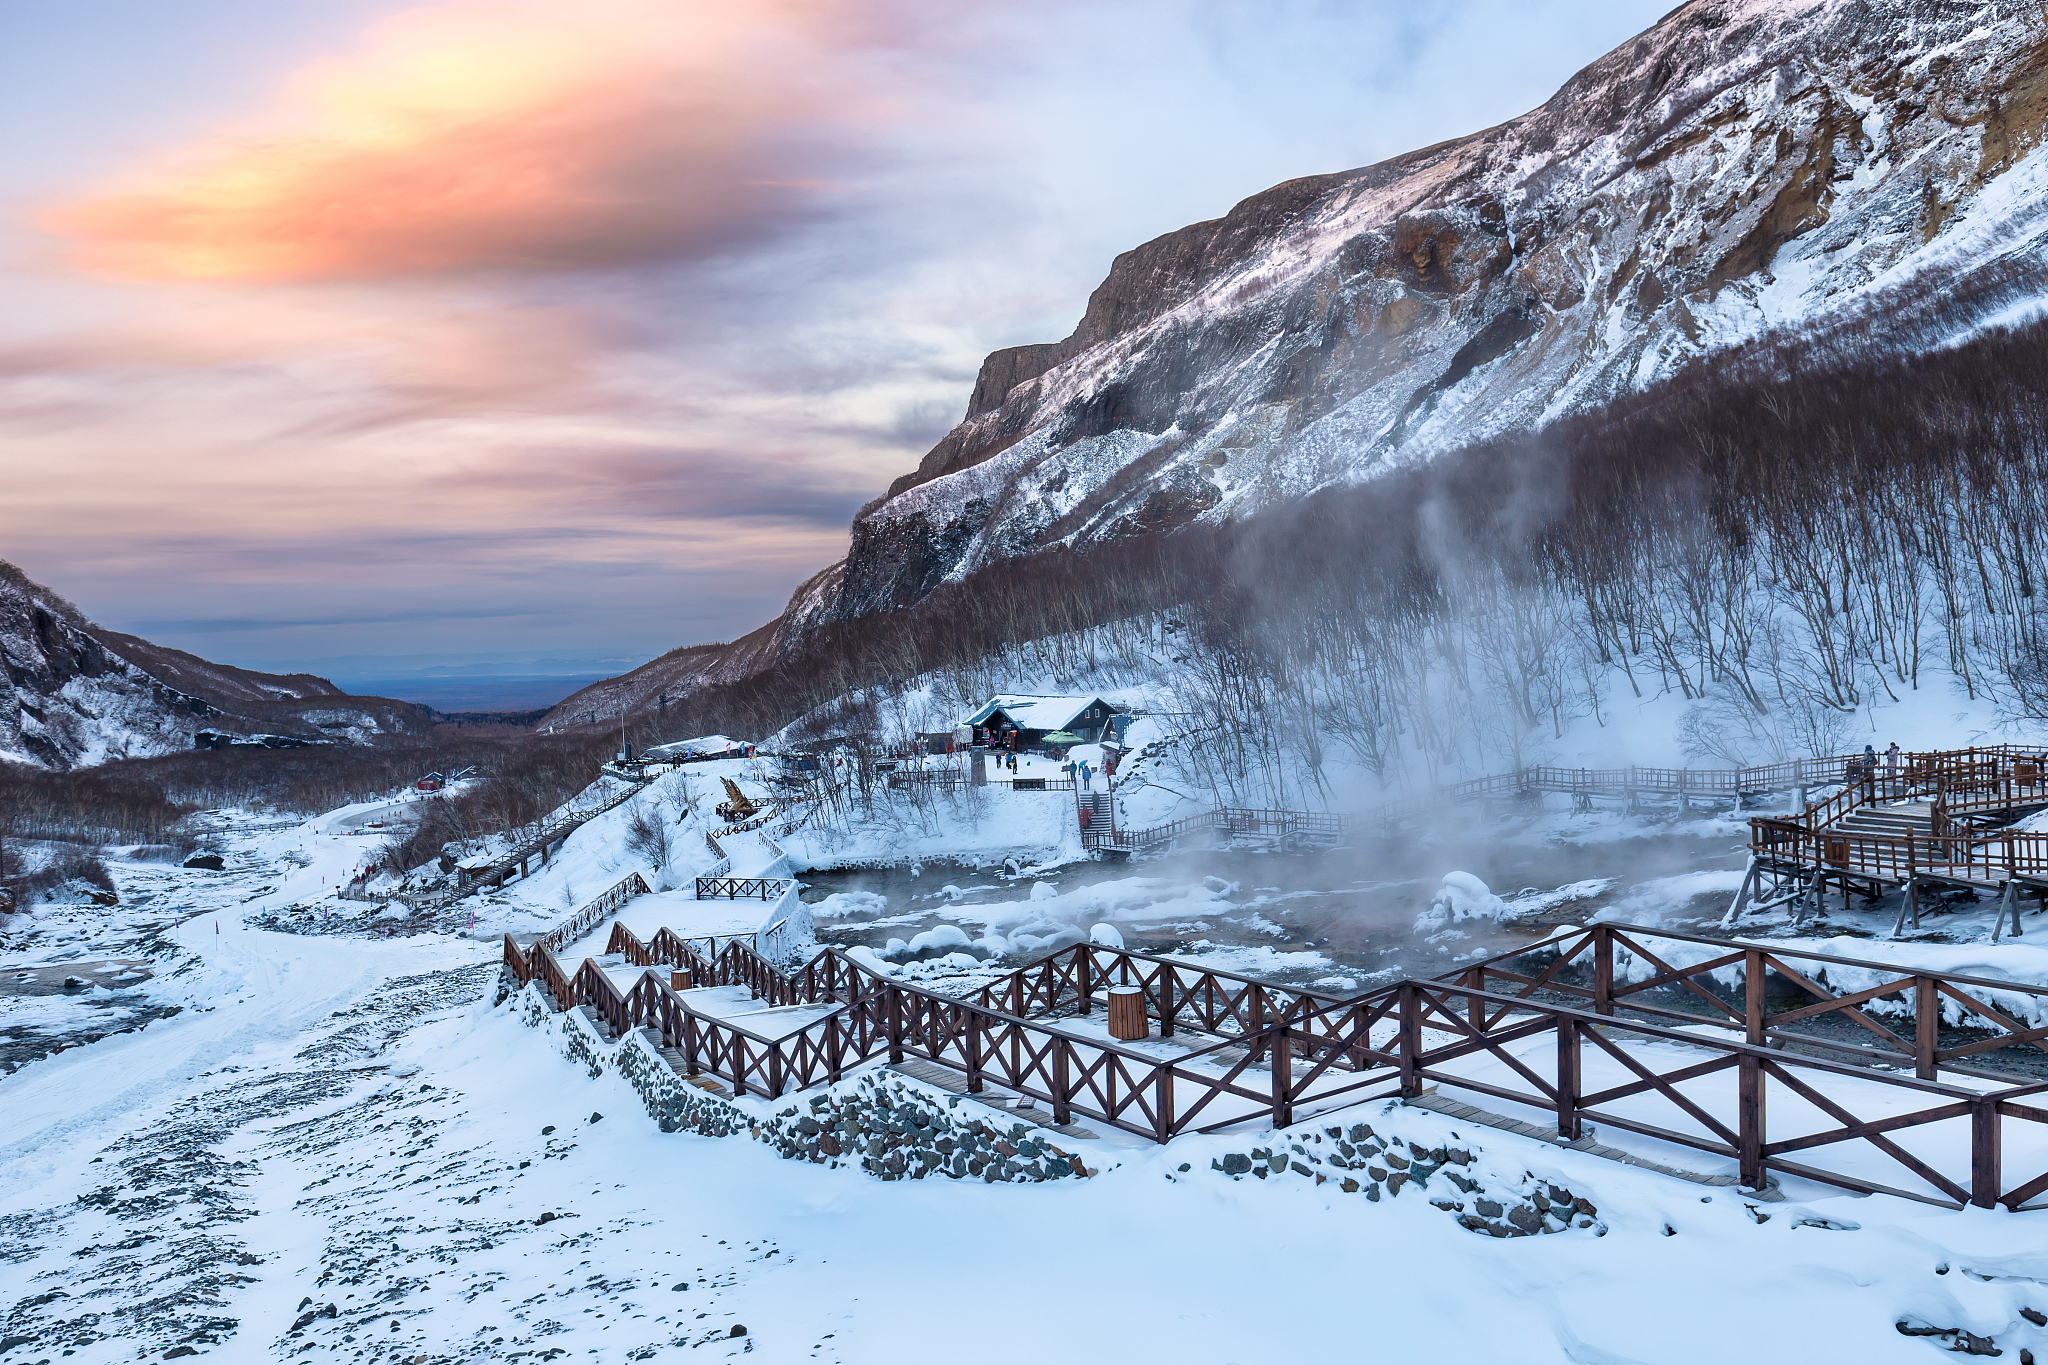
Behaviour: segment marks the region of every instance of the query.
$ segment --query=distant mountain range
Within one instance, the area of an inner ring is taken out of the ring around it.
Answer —
[[[821,627],[903,608],[978,568],[1055,547],[1087,547],[1241,516],[1597,406],[1764,339],[1835,338],[1881,354],[1941,345],[1971,328],[2040,311],[2048,242],[2048,38],[2038,8],[1938,0],[1693,0],[1574,76],[1545,105],[1515,120],[1371,166],[1287,182],[1119,256],[1068,338],[995,352],[984,361],[961,423],[854,520],[849,556],[800,586],[781,617],[731,645],[685,647],[566,699],[545,724],[654,712],[694,689],[794,658]]]
[[[273,675],[224,665],[93,625],[70,602],[0,560],[0,662],[11,694],[0,698],[0,759],[64,770],[124,758],[243,743],[364,743],[383,735],[424,733],[433,722],[425,709],[408,702],[348,694],[327,679],[309,674]]]

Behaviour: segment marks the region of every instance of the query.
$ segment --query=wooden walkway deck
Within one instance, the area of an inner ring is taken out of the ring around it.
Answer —
[[[1750,867],[1723,927],[1753,911],[1790,904],[1797,915],[1815,907],[1829,886],[1838,889],[1846,907],[1852,892],[1873,900],[1893,890],[1905,890],[1895,933],[1909,921],[1916,927],[1922,890],[1962,887],[1993,890],[2002,896],[1994,938],[2006,930],[2020,934],[2019,901],[2025,895],[2048,903],[2048,834],[2014,829],[2011,822],[2048,806],[2048,756],[2037,750],[2003,746],[1905,755],[1898,767],[1855,767],[1838,790],[1788,818],[1756,818],[1751,820]]]
[[[558,1009],[585,1008],[614,1037],[649,1028],[680,1076],[716,1079],[731,1095],[779,1097],[885,1062],[1021,1110],[1043,1106],[1054,1126],[1105,1126],[1162,1144],[1183,1133],[1277,1127],[1378,1099],[1435,1100],[1431,1107],[1692,1179],[1764,1191],[1774,1172],[1844,1188],[1946,1204],[2040,1208],[2048,1183],[2048,988],[1714,937],[1600,924],[1426,979],[1408,979],[1348,998],[1210,970],[1192,962],[1081,943],[955,998],[873,971],[831,948],[787,972],[740,942],[701,944],[663,930],[645,942],[615,921],[605,955],[571,971],[555,956],[601,919],[589,908],[529,945],[505,939],[504,964],[517,981],[539,983]],[[1098,1023],[1109,989],[1135,987],[1149,1025],[1145,1039],[1114,1041]],[[1704,1176],[1671,1164],[1686,1151],[1711,1160]],[[631,877],[604,898],[620,903],[638,887]],[[1591,1144],[1590,1122],[1617,1136]]]
[[[1680,804],[1731,802],[1736,804],[1774,792],[1840,784],[1856,779],[1863,771],[1863,755],[1838,755],[1732,769],[1641,768],[1595,769],[1534,765],[1461,782],[1391,802],[1359,814],[1223,807],[1150,828],[1132,830],[1117,828],[1113,798],[1105,793],[1077,794],[1076,810],[1085,849],[1127,853],[1156,851],[1193,836],[1260,837],[1313,844],[1337,842],[1358,831],[1397,832],[1404,823],[1428,817],[1456,804],[1501,801],[1527,802],[1545,793],[1570,794],[1580,810],[1590,810],[1595,799],[1624,800],[1632,811],[1647,798],[1677,799]]]

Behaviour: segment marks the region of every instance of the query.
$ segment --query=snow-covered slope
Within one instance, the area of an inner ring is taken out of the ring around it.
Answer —
[[[2040,140],[2048,129],[2048,50],[2038,14],[2006,5],[1830,0],[1695,0],[1572,78],[1545,106],[1501,126],[1358,170],[1291,181],[1120,256],[1066,340],[999,351],[985,361],[964,421],[857,521],[837,592],[806,585],[790,609],[795,624],[892,609],[991,559],[1235,515],[1619,395],[1701,357],[1788,327],[1862,330],[1876,347],[1916,346],[2036,294],[2045,247]]]
[[[854,521],[849,556],[801,585],[778,620],[734,644],[682,649],[558,705],[546,728],[654,713],[699,687],[746,677],[817,644],[819,627],[898,609],[977,568],[1011,557],[1232,518],[1633,393],[1694,363],[1798,334],[1898,353],[1943,344],[1986,324],[2022,322],[2042,308],[2048,248],[2048,33],[2034,9],[1943,0],[1694,0],[1572,78],[1550,101],[1520,119],[1361,169],[1290,181],[1119,256],[1070,337],[989,355],[960,424]]]
[[[71,603],[0,560],[0,660],[9,692],[0,697],[0,759],[60,769],[92,765],[118,758],[153,756],[194,747],[202,730],[229,736],[266,734],[304,741],[363,742],[378,734],[421,731],[429,722],[424,712],[408,703],[348,696],[328,680],[308,675],[274,676],[221,665],[94,626]]]

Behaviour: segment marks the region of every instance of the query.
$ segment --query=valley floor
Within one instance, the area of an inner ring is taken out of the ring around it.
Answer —
[[[717,1359],[884,1362],[919,1359],[1259,1362],[1338,1359],[1569,1362],[1700,1362],[1762,1340],[1786,1358],[1927,1361],[1971,1332],[2008,1353],[2048,1346],[2025,1310],[2048,1311],[2042,1215],[1963,1211],[1788,1186],[1789,1201],[1762,1204],[1418,1109],[1377,1105],[1345,1115],[1428,1140],[1467,1143],[1493,1163],[1568,1185],[1599,1205],[1601,1228],[1505,1241],[1474,1235],[1414,1191],[1373,1204],[1312,1181],[1226,1179],[1210,1163],[1248,1138],[1190,1137],[1169,1145],[1085,1142],[1093,1177],[1029,1185],[902,1181],[781,1159],[759,1141],[662,1133],[626,1082],[566,1060],[498,994],[498,930],[534,918],[532,908],[484,905],[476,933],[402,937],[293,933],[263,927],[360,857],[350,838],[320,823],[226,829],[227,873],[116,865],[128,904],[17,915],[0,956],[0,978],[89,970],[105,983],[59,995],[5,996],[43,1011],[34,1036],[77,1043],[0,1078],[0,1363],[28,1365],[170,1359],[403,1361]],[[1669,886],[1637,891],[1636,914],[1689,900]],[[124,1021],[89,1044],[63,1011]]]

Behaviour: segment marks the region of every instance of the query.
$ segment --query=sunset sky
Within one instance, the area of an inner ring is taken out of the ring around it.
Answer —
[[[1064,336],[1115,253],[1290,177],[1346,168],[1499,122],[1541,102],[1576,68],[1655,20],[1664,3],[1355,3],[837,4],[748,0],[315,0],[10,0],[0,7],[0,470],[0,553],[105,624],[222,660],[273,665],[345,655],[447,656],[592,652],[634,658],[747,631],[777,612],[794,584],[843,553],[848,519],[960,418],[979,358],[994,347]]]

